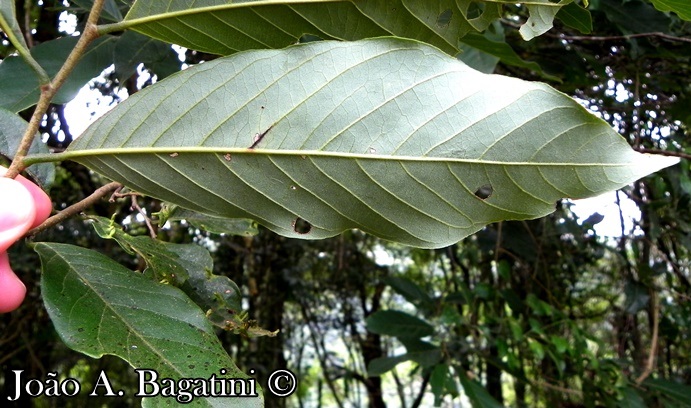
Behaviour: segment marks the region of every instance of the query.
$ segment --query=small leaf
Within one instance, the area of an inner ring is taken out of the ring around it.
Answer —
[[[312,239],[331,237],[353,227],[389,240],[429,249],[452,244],[492,222],[505,219],[532,219],[554,212],[554,203],[563,197],[584,198],[617,188],[653,171],[677,163],[679,159],[636,153],[616,131],[570,98],[545,85],[477,72],[434,48],[415,42],[390,38],[353,42],[314,42],[282,50],[250,51],[200,64],[137,92],[89,127],[60,157],[77,161],[140,192],[214,217],[251,218],[283,236]],[[474,194],[482,186],[491,186],[491,195],[483,199]]]
[[[529,11],[529,19],[520,27],[519,31],[523,39],[527,41],[545,33],[553,27],[553,21],[556,15],[562,6],[570,3],[574,0],[562,0],[558,3],[553,3],[549,0],[536,0],[526,5]]]
[[[414,338],[403,337],[398,339],[405,345],[407,351],[405,354],[391,357],[381,357],[372,360],[368,367],[368,376],[378,376],[387,372],[402,362],[409,361],[413,361],[424,368],[431,367],[439,363],[442,357],[441,349],[437,346]]]
[[[673,381],[669,380],[652,378],[648,377],[643,383],[644,386],[648,388],[659,392],[664,399],[674,402],[680,406],[684,406],[686,407],[691,406],[691,386]]]
[[[434,367],[430,376],[430,384],[431,390],[434,396],[434,405],[438,407],[441,403],[444,394],[445,386],[447,382],[447,378],[449,375],[449,366],[446,364],[439,364]]]
[[[380,376],[385,373],[389,371],[399,364],[410,359],[408,355],[404,354],[399,356],[391,357],[381,357],[371,360],[367,368],[367,373],[369,377],[373,377]]]
[[[18,115],[0,107],[0,154],[11,160],[14,156],[18,148],[28,123]],[[55,163],[39,163],[27,169],[28,173],[45,188],[50,187],[54,180],[55,174]],[[47,146],[42,142],[38,132],[34,138],[31,146],[29,150],[29,154],[45,154],[49,153]]]
[[[419,338],[428,336],[434,333],[434,327],[428,323],[416,317],[403,312],[392,310],[377,311],[366,319],[367,328],[370,332],[398,337],[408,337]]]
[[[181,291],[174,287],[156,283],[140,274],[132,272],[100,253],[71,245],[52,243],[37,243],[34,248],[41,258],[42,268],[41,289],[47,310],[59,335],[70,348],[96,358],[109,354],[118,356],[134,367],[157,370],[159,378],[209,378],[213,375],[230,378],[248,378],[232,361],[217,338],[212,327],[196,305]],[[239,407],[263,407],[261,388],[256,383],[257,396],[232,400]],[[228,399],[201,398],[195,399],[205,407],[227,403]],[[171,401],[162,397],[151,397],[145,404],[161,405]],[[225,369],[227,374],[221,374],[221,369]]]
[[[473,407],[474,408],[502,408],[502,405],[498,402],[489,394],[485,388],[475,381],[468,378],[465,373],[461,373],[459,377],[462,386]]]
[[[208,319],[215,325],[225,330],[248,337],[274,336],[279,332],[266,330],[258,326],[256,322],[248,320],[242,308],[242,293],[236,284],[226,276],[212,274],[213,266],[213,261],[208,251],[197,244],[181,244],[163,243],[167,248],[180,256],[178,261],[187,271],[189,278],[180,288],[205,311]]]
[[[258,230],[256,222],[247,219],[227,218],[216,217],[182,208],[178,206],[167,206],[165,220],[185,220],[195,227],[208,232],[216,234],[224,234],[246,236],[253,236],[258,234]]]
[[[514,341],[519,342],[523,340],[524,334],[523,330],[519,322],[512,318],[512,319],[509,320],[509,324],[512,334]]]
[[[420,338],[398,336],[398,340],[406,347],[407,352],[405,355],[411,360],[417,363],[423,367],[430,367],[440,362],[442,357],[442,352],[439,346],[430,343],[419,339]]]
[[[0,62],[0,107],[15,112],[21,111],[36,104],[40,95],[38,78],[21,57],[14,55],[6,58]],[[51,103],[64,104],[73,99],[84,85],[97,76],[112,63],[112,54],[115,41],[113,37],[105,36],[97,39],[92,43],[79,61],[69,77],[54,97]],[[77,42],[78,37],[63,37],[58,39],[44,42],[32,48],[30,53],[34,58],[45,70],[51,78],[56,74]]]
[[[92,224],[98,235],[102,238],[116,240],[124,250],[131,254],[135,253],[141,257],[147,264],[147,269],[153,276],[155,280],[164,282],[178,286],[182,285],[188,278],[187,270],[178,262],[179,258],[178,254],[169,250],[161,241],[155,240],[147,236],[132,236],[124,232],[121,227],[110,220],[106,218],[94,216],[87,217],[92,220]]]
[[[539,361],[543,360],[545,356],[545,352],[543,347],[541,343],[534,339],[530,338],[528,338],[528,345],[536,359]]]
[[[556,350],[559,354],[561,354],[565,353],[569,346],[569,344],[567,340],[562,337],[556,336],[552,335],[554,336],[550,336],[550,339]]]
[[[691,3],[687,0],[651,0],[656,9],[665,12],[671,11],[676,13],[680,18],[687,21],[691,21]]]
[[[387,277],[382,280],[395,290],[395,291],[403,296],[409,302],[421,308],[427,309],[433,307],[434,302],[427,292],[425,291],[418,285],[410,279],[403,277]]]
[[[572,2],[559,9],[556,17],[560,20],[567,26],[575,29],[584,34],[588,34],[592,32],[592,18],[590,12],[585,8],[575,2]]]
[[[647,287],[639,282],[629,281],[625,284],[624,292],[626,296],[624,308],[627,313],[634,314],[646,307],[648,304],[650,297]]]
[[[100,17],[106,20],[114,22],[122,21],[123,17],[116,3],[116,0],[105,0]],[[72,2],[80,7],[87,12],[91,10],[94,0],[71,0]]]

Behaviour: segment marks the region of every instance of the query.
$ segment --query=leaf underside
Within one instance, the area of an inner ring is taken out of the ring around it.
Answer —
[[[324,41],[277,50],[248,51],[202,64],[172,76],[132,96],[96,123],[71,145],[65,155],[140,192],[213,216],[254,219],[281,235],[314,239],[329,237],[355,227],[389,240],[420,247],[440,247],[452,244],[494,221],[537,218],[552,212],[557,199],[589,197],[618,188],[678,160],[635,153],[613,129],[568,97],[545,85],[477,72],[435,48],[413,41],[385,38],[348,43]]]

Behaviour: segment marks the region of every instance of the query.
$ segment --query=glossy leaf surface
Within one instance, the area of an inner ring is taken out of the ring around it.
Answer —
[[[42,269],[41,289],[47,310],[56,329],[65,343],[71,348],[96,358],[110,353],[125,360],[134,367],[156,370],[160,378],[208,378],[214,375],[218,377],[247,378],[235,365],[224,350],[211,325],[201,311],[182,291],[170,286],[156,283],[144,276],[129,270],[100,253],[71,245],[52,243],[37,243],[35,249],[41,257]],[[262,407],[261,389],[257,387],[258,398],[239,398],[232,401],[239,407]],[[228,406],[229,398],[196,398],[198,406]],[[175,401],[168,398],[156,397],[145,400],[145,406],[164,406]],[[226,376],[220,373],[221,368],[227,370]]]

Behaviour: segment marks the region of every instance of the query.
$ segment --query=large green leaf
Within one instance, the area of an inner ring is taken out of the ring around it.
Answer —
[[[16,112],[21,111],[37,103],[40,93],[38,78],[34,72],[21,57],[15,55],[5,58],[0,64],[0,107]],[[81,88],[93,78],[97,76],[112,63],[112,57],[115,40],[110,36],[105,36],[94,41],[84,54],[68,78],[52,100],[56,104],[64,104],[73,99]],[[31,49],[31,53],[34,58],[52,78],[62,66],[78,40],[78,37],[64,37],[54,40],[45,42]]]
[[[0,107],[0,154],[11,160],[15,155],[28,124],[25,120],[18,115]],[[32,177],[44,187],[48,187],[52,184],[55,174],[55,165],[52,163],[41,163],[31,167],[27,171]],[[28,152],[31,154],[49,153],[49,149],[41,140],[37,133]]]
[[[179,289],[154,282],[142,275],[128,270],[100,253],[71,245],[52,243],[37,243],[35,249],[41,257],[42,269],[41,289],[46,307],[58,333],[66,344],[73,349],[97,358],[107,354],[115,355],[125,360],[135,368],[154,369],[160,378],[210,378],[213,374],[218,378],[250,378],[235,366],[218,340],[211,325],[198,307]],[[262,406],[261,390],[257,384],[258,398],[195,398],[199,406],[228,406],[257,407]],[[175,401],[164,397],[145,398],[145,406],[165,406]]]
[[[658,10],[666,12],[671,11],[677,13],[679,17],[687,21],[691,21],[691,3],[687,0],[650,0],[653,4]]]
[[[127,31],[119,37],[114,50],[113,60],[115,67],[115,75],[122,84],[135,73],[138,66],[141,62],[156,74],[159,80],[164,78],[180,70],[180,62],[177,53],[172,49],[170,45],[132,31]]]
[[[618,0],[600,0],[594,4],[597,8],[605,13],[609,21],[615,24],[625,33],[631,33],[668,32],[672,22],[671,18],[663,13],[659,13],[649,3],[638,0],[632,0],[625,2]]]
[[[192,2],[181,0],[137,0],[119,28],[126,27],[164,41],[215,54],[226,55],[249,49],[282,48],[295,43],[306,33],[326,39],[355,40],[390,35],[415,39],[429,43],[452,55],[459,53],[468,35],[473,34],[472,46],[501,59],[505,63],[541,72],[538,64],[522,60],[508,44],[499,45],[478,34],[500,18],[502,2],[467,0],[422,1],[414,0],[359,1],[349,0],[295,0],[279,1],[249,0],[237,2],[228,2],[224,0],[199,0]],[[560,6],[544,6],[557,11]]]
[[[657,378],[647,378],[642,384],[649,389],[657,391],[665,399],[673,402],[679,406],[684,406],[686,407],[691,406],[691,386],[676,381]]]
[[[406,0],[370,1],[318,0],[298,0],[276,1],[250,0],[230,3],[224,0],[200,0],[192,2],[181,0],[156,1],[140,0],[134,4],[125,18],[129,28],[158,39],[190,48],[221,55],[228,55],[241,50],[261,48],[282,48],[294,43],[304,34],[313,34],[325,39],[342,39],[349,40],[393,34],[417,39],[428,42],[451,53],[457,52],[458,39],[474,28],[464,16],[472,0],[425,2]],[[499,5],[494,4],[486,11],[497,17]]]
[[[621,392],[622,398],[617,401],[617,408],[646,408],[646,403],[633,387],[627,386],[622,389]]]
[[[613,129],[568,97],[543,84],[480,73],[431,47],[407,40],[379,39],[352,43],[318,42],[278,51],[252,51],[208,62],[184,71],[135,94],[91,126],[59,159],[73,159],[138,191],[199,212],[232,218],[252,218],[281,235],[314,239],[333,236],[349,228],[358,228],[389,240],[422,247],[440,247],[454,243],[495,220],[536,218],[552,212],[557,199],[595,196],[674,163],[678,159],[635,153]],[[36,157],[34,161],[58,159]]]

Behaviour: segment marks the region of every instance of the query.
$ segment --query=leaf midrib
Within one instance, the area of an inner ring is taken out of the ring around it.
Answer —
[[[103,313],[101,313],[101,321],[105,314],[105,310],[108,309],[127,327],[132,330],[128,333],[135,334],[136,338],[140,339],[148,348],[155,355],[159,357],[160,361],[165,363],[165,365],[181,376],[185,373],[180,371],[163,353],[150,342],[133,326],[129,323],[115,307],[111,306],[101,294],[101,291],[97,290],[97,287],[93,285],[91,281],[80,274],[70,261],[57,251],[52,250],[55,254],[54,256],[59,258],[68,265],[70,265],[70,270],[78,276],[80,277],[80,281],[88,287],[98,298],[104,306]],[[150,313],[158,314],[158,313],[148,310],[146,311]],[[93,266],[90,264],[84,264],[87,266]],[[168,318],[170,316],[164,316]],[[123,305],[122,307],[127,307]],[[100,332],[101,327],[99,327]]]
[[[422,163],[433,162],[508,166],[517,167],[626,167],[635,166],[639,164],[630,162],[612,163],[590,162],[525,162],[472,159],[432,156],[383,155],[374,153],[368,154],[344,152],[305,150],[275,149],[251,149],[234,147],[230,148],[193,146],[195,147],[122,147],[89,149],[70,151],[54,154],[30,155],[23,161],[28,165],[44,162],[50,162],[83,158],[94,156],[109,156],[140,155],[144,154],[155,155],[165,154],[173,155],[192,154],[223,154],[281,156],[339,158],[357,160],[376,160],[402,162],[418,162]]]

